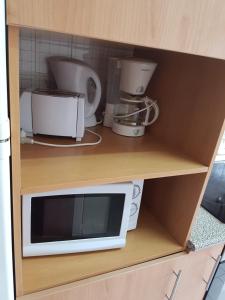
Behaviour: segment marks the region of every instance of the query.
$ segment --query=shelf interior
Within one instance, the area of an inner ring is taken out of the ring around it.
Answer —
[[[142,212],[140,216],[139,223],[137,229],[132,231],[128,232],[126,248],[121,249],[95,252],[87,253],[40,257],[28,258],[23,258],[23,277],[24,293],[26,294],[75,281],[108,272],[137,264],[182,251],[183,247],[174,240],[168,233],[147,210],[142,208]]]
[[[15,262],[17,295],[25,294],[60,285],[147,261],[181,251],[187,238],[205,179],[224,120],[225,103],[224,98],[225,84],[224,86],[225,64],[220,61],[201,57],[158,50],[143,49],[135,49],[135,56],[156,60],[158,66],[150,84],[147,95],[158,101],[160,109],[160,117],[143,138],[127,138],[113,134],[111,130],[99,126],[96,130],[103,136],[103,141],[100,145],[93,147],[59,149],[34,145],[21,145],[21,161],[20,161],[19,130],[19,48],[19,30],[15,28],[9,28],[10,106],[12,137],[12,173],[14,182],[13,186],[14,228]],[[140,217],[138,229],[128,233],[127,245],[124,249],[90,253],[59,256],[21,259],[21,209],[20,194],[34,193],[67,188],[131,180],[136,178],[155,179],[146,184],[146,204],[157,219],[142,210],[145,214]],[[39,137],[41,140],[56,143],[72,143],[69,139]],[[93,137],[87,134],[84,141],[94,141]],[[40,75],[31,73],[29,77],[29,83],[32,76]],[[20,162],[22,173],[20,186]],[[174,176],[189,175],[178,178]]]
[[[96,146],[76,148],[55,148],[36,145],[22,145],[21,154],[22,154],[21,165],[22,176],[21,187],[21,194],[25,194],[67,188],[117,182],[121,182],[136,179],[148,179],[169,176],[183,175],[207,172],[208,168],[192,159],[177,152],[165,145],[158,143],[148,132],[144,137],[137,138],[123,137],[113,133],[109,128],[98,126],[95,130],[101,134],[103,139],[102,143]],[[50,141],[54,143],[71,143],[71,139],[65,139],[55,138]],[[86,134],[86,140],[91,141],[96,137]],[[42,140],[49,141],[47,138],[41,137]]]

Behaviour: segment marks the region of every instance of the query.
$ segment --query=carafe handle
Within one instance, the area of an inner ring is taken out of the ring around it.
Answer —
[[[145,118],[145,121],[143,123],[144,126],[148,126],[154,123],[157,119],[159,115],[159,108],[155,101],[147,97],[146,96],[145,104],[147,109],[145,110],[147,110]],[[150,122],[149,119],[151,109],[155,110],[154,111],[154,116]]]
[[[85,116],[86,118],[92,116],[96,111],[100,101],[101,97],[101,85],[100,80],[98,76],[94,70],[91,70],[91,73],[89,77],[90,78],[93,80],[96,86],[96,90],[94,99],[92,104],[90,105],[87,104],[85,111]]]

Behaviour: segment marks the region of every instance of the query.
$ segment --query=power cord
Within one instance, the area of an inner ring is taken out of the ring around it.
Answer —
[[[69,145],[63,144],[57,144],[47,143],[39,141],[36,141],[35,139],[28,137],[27,136],[25,131],[21,130],[21,136],[20,140],[21,144],[36,144],[46,146],[55,147],[66,148],[75,147],[92,146],[100,144],[102,141],[102,136],[99,134],[91,130],[87,129],[84,130],[98,137],[98,140],[95,142],[83,143],[77,144],[79,143],[71,144],[67,144]]]

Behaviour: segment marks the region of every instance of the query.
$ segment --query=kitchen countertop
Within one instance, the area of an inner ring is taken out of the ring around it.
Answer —
[[[193,225],[190,239],[192,246],[194,249],[192,250],[197,250],[205,248],[216,244],[225,243],[225,224],[221,222],[212,215],[207,211],[204,208],[200,207],[199,212],[196,218],[194,225]]]

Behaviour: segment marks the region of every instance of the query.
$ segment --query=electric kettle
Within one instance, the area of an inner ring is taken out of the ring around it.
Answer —
[[[84,94],[85,98],[84,117],[84,121],[85,127],[89,127],[97,125],[95,113],[99,104],[101,96],[101,85],[100,80],[96,72],[89,66],[83,62],[75,59],[71,59],[63,57],[50,57],[48,59],[49,65],[55,80],[58,89],[71,92],[75,92],[80,94]],[[89,88],[88,90],[90,80],[94,81],[95,87],[95,94],[92,100],[89,95]]]

